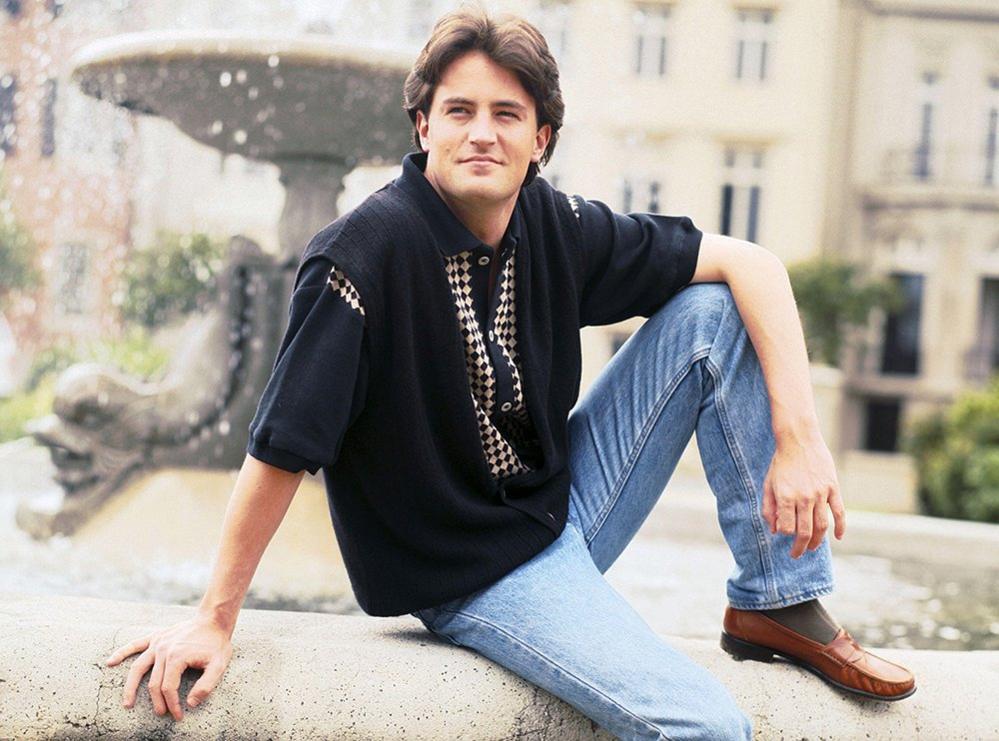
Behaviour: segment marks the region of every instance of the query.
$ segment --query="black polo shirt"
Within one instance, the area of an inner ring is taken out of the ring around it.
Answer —
[[[312,237],[299,267],[285,335],[250,429],[247,450],[255,458],[290,471],[323,469],[336,537],[361,608],[373,615],[400,615],[431,606],[487,585],[547,546],[564,527],[569,493],[565,423],[578,394],[580,367],[579,328],[650,315],[693,278],[702,234],[688,218],[645,213],[617,214],[601,202],[555,191],[542,177],[523,189],[498,252],[481,243],[454,215],[425,178],[426,154],[406,155],[400,176]],[[490,260],[500,260],[490,297]]]

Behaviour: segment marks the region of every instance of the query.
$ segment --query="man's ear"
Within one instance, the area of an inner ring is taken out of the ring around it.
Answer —
[[[538,163],[548,145],[551,137],[552,130],[550,124],[546,124],[539,129],[535,139],[535,146],[532,155],[532,161]]]
[[[426,152],[429,148],[427,140],[429,125],[429,120],[420,109],[416,111],[416,120],[415,125],[420,138],[421,148]]]

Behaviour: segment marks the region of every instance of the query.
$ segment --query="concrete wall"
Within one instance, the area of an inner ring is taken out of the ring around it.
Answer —
[[[144,680],[132,710],[121,708],[121,693],[132,659],[109,669],[104,662],[115,647],[188,616],[193,608],[69,597],[0,595],[0,738],[182,738],[491,739],[611,739],[572,708],[479,655],[434,637],[414,618],[378,618],[243,610],[234,635],[235,654],[218,687],[201,707],[186,710],[182,721],[154,715]],[[967,652],[882,650],[878,652],[913,669],[920,690],[908,700],[892,703],[852,698],[788,663],[733,662],[713,641],[668,638],[669,642],[717,675],[754,722],[757,738],[920,739],[999,738],[999,717],[993,701],[999,692],[999,655],[995,652]],[[187,672],[182,679],[181,696],[185,697],[200,672]]]

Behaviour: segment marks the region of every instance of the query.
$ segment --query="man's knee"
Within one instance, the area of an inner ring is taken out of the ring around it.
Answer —
[[[667,331],[675,332],[679,327],[694,331],[703,341],[708,342],[717,337],[724,323],[735,323],[730,326],[737,330],[742,328],[741,319],[729,286],[725,283],[700,283],[687,286],[667,302],[661,310]]]
[[[736,703],[729,691],[717,678],[705,672],[703,681],[688,686],[688,702],[678,708],[676,695],[664,699],[665,703],[661,715],[645,720],[667,738],[706,738],[730,741],[745,741],[753,738],[752,722]]]

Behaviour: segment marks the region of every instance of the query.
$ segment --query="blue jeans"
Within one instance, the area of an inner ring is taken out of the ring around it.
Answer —
[[[779,608],[833,592],[833,579],[829,541],[795,560],[788,555],[795,536],[771,533],[761,514],[763,482],[775,449],[768,398],[760,364],[726,283],[689,285],[668,301],[622,346],[571,413],[568,422],[572,481],[568,521],[561,535],[546,549],[489,586],[463,597],[413,613],[431,632],[480,653],[557,696],[618,737],[626,739],[751,739],[753,725],[718,678],[661,639],[603,577],[655,506],[695,429],[701,458],[717,504],[718,520],[736,564],[726,583],[729,604],[742,609]]]

